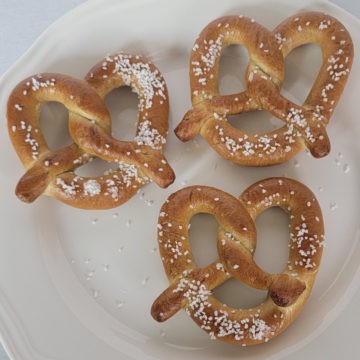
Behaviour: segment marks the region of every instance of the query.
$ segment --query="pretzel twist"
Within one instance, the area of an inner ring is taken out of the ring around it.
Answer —
[[[320,263],[324,238],[324,231],[321,210],[313,193],[306,187],[297,181],[285,178],[269,178],[254,184],[244,191],[239,199],[214,188],[203,186],[193,186],[185,188],[171,195],[162,207],[159,217],[158,232],[158,240],[163,263],[170,285],[152,304],[151,315],[158,321],[165,321],[176,313],[179,309],[184,308],[196,323],[214,338],[237,344],[248,345],[257,344],[268,341],[283,331],[299,314],[310,294]],[[290,247],[288,264],[281,274],[270,274],[262,270],[253,259],[256,243],[256,231],[254,222],[257,216],[265,210],[278,205],[290,215]],[[198,268],[192,255],[189,240],[188,225],[191,217],[198,213],[208,213],[213,215],[219,223],[217,242],[219,259],[204,268]],[[221,303],[212,295],[211,291],[232,277],[258,289],[268,290],[268,298],[261,304],[249,310],[235,309]]]
[[[26,169],[25,173],[17,184],[16,195],[25,202],[32,202],[42,194],[46,194],[73,206],[88,209],[103,209],[115,207],[123,203],[133,196],[149,180],[155,181],[160,187],[167,187],[173,182],[175,177],[172,169],[162,154],[162,150],[168,130],[168,115],[169,109],[167,87],[159,70],[151,63],[142,57],[120,52],[107,57],[92,68],[83,81],[61,74],[44,73],[29,77],[16,86],[9,98],[7,115],[9,134],[16,151]],[[109,112],[104,102],[105,96],[114,89],[125,85],[131,86],[139,97],[139,109],[137,129],[134,141],[121,141],[111,137],[111,122]],[[41,131],[39,121],[40,106],[46,101],[59,101],[69,110],[69,131],[75,143],[57,150],[50,150]],[[118,163],[118,169],[97,177],[82,177],[75,174],[74,170],[91,160],[94,155],[106,161]]]
[[[253,20],[243,16],[226,16],[213,21],[201,32],[191,52],[190,65],[190,77],[192,109],[187,112],[175,131],[178,138],[183,141],[188,141],[199,133],[203,136],[212,148],[225,158],[241,165],[260,166],[276,164],[286,161],[307,147],[315,157],[323,157],[330,152],[330,144],[326,131],[326,127],[342,93],[352,65],[353,57],[353,44],[349,33],[337,19],[319,12],[304,12],[288,18],[271,32]],[[280,94],[280,89],[284,81],[284,58],[294,49],[307,43],[317,43],[322,50],[323,60],[321,68],[307,98],[302,106],[297,105]],[[218,85],[219,62],[223,48],[233,44],[245,45],[249,55],[249,63],[246,73],[246,90],[241,93],[223,96],[219,94]],[[263,134],[249,134],[233,127],[227,121],[227,116],[260,109],[266,110],[286,123],[282,128]]]

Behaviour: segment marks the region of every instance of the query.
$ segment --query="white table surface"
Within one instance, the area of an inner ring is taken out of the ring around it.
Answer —
[[[0,55],[0,76],[6,72],[9,67],[27,50],[36,39],[51,23],[76,6],[84,2],[83,0],[0,0],[0,42],[1,46]],[[323,358],[332,359],[345,359],[349,353],[356,354],[358,346],[358,335],[357,331],[349,331],[347,324],[357,320],[360,315],[359,307],[360,303],[360,290],[358,290],[351,301],[338,319],[331,325],[315,340],[320,347],[325,350],[322,354]],[[360,18],[360,1],[356,0],[332,0],[332,2],[348,11],[356,17]],[[299,358],[310,359],[319,359],[313,352],[312,344],[310,343],[295,354],[290,356],[288,360],[294,360]],[[0,345],[0,360],[6,360],[10,359]],[[336,342],[337,346],[328,346]],[[351,349],[348,348],[349,344],[353,344]]]

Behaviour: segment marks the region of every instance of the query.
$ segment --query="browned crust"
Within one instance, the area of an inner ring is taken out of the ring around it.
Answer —
[[[183,307],[195,322],[214,338],[237,344],[248,345],[263,343],[275,337],[287,328],[298,315],[309,297],[320,263],[324,238],[324,229],[321,210],[314,195],[308,188],[297,181],[285,178],[269,178],[256,183],[244,191],[239,199],[214,188],[203,186],[193,186],[182,189],[171,195],[163,205],[160,211],[158,227],[158,238],[160,253],[170,285],[154,302],[151,311],[152,316],[158,321],[165,321]],[[280,274],[270,274],[264,271],[255,263],[253,256],[256,245],[256,232],[254,221],[261,212],[273,206],[279,206],[289,214],[291,227],[290,248],[289,258],[286,269]],[[219,259],[204,268],[198,268],[193,258],[189,240],[188,225],[192,216],[200,212],[213,214],[219,224],[217,242]],[[221,303],[213,297],[211,291],[232,276],[255,288],[268,290],[269,296],[260,306],[245,310],[232,308]]]
[[[174,173],[162,153],[168,129],[169,99],[165,81],[160,72],[151,62],[140,56],[123,53],[116,53],[107,57],[94,66],[83,81],[62,74],[44,73],[28,77],[16,86],[9,97],[7,110],[8,130],[13,145],[26,170],[16,188],[16,194],[22,201],[31,202],[35,200],[42,194],[52,196],[72,206],[88,209],[103,209],[115,207],[130,199],[150,179],[165,189],[176,179]],[[104,97],[115,88],[126,85],[132,86],[139,96],[139,115],[135,141],[121,141],[111,137],[111,126],[109,113],[104,102]],[[67,147],[53,151],[48,148],[39,123],[39,113],[41,104],[48,101],[59,101],[69,110],[69,129],[75,143]],[[91,160],[94,155],[107,161],[119,163],[119,169],[99,177],[78,177],[74,172],[78,167]]]
[[[288,160],[307,146],[314,157],[323,157],[330,152],[330,142],[326,133],[326,127],[344,89],[353,62],[353,45],[350,35],[345,28],[337,19],[319,12],[302,12],[286,19],[271,32],[253,20],[243,16],[226,16],[212,21],[199,35],[191,52],[190,65],[190,78],[192,107],[175,129],[176,136],[183,141],[188,141],[199,133],[205,138],[211,147],[223,157],[241,165],[260,166],[278,164]],[[314,42],[320,46],[323,54],[323,64],[306,100],[301,107],[280,95],[280,88],[284,80],[284,59],[295,47]],[[221,96],[218,90],[218,72],[220,57],[223,49],[230,44],[241,44],[247,48],[250,60],[246,75],[246,91],[236,94]],[[246,133],[235,128],[227,122],[226,116],[259,109],[264,109],[285,122],[285,126],[270,133],[255,135]]]

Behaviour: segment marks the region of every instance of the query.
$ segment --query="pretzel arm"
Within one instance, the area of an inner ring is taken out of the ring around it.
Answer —
[[[16,187],[15,193],[24,202],[30,203],[36,200],[41,194],[45,192],[49,185],[54,179],[58,175],[82,165],[89,161],[90,155],[85,153],[74,144],[71,146],[53,151],[49,151],[45,153],[35,162],[33,164],[20,179]],[[74,159],[78,160],[74,163]]]
[[[164,322],[177,313],[181,308],[185,307],[187,302],[186,293],[190,291],[192,287],[196,286],[198,287],[202,285],[209,289],[212,289],[218,286],[223,282],[230,278],[230,274],[220,270],[217,266],[220,260],[218,260],[203,269],[196,269],[188,271],[186,276],[183,275],[175,279],[169,287],[162,292],[154,302],[151,308],[151,314],[153,318],[159,322]]]
[[[275,116],[296,129],[294,136],[302,136],[313,156],[318,158],[326,156],[330,151],[330,141],[326,131],[325,124],[314,117],[312,111],[305,111],[302,107],[291,102],[280,94],[275,84],[259,69],[252,71],[249,75],[249,79],[248,88],[251,95],[256,97],[260,90],[262,95],[263,96],[256,98],[262,108],[266,109]]]
[[[256,263],[253,258],[253,252],[245,247],[240,240],[236,240],[230,233],[220,230],[218,234],[218,249],[220,257],[224,262],[225,269],[235,278],[243,282],[252,287],[262,290],[269,290],[269,295],[277,306],[287,307],[294,304],[306,288],[306,283],[287,274],[270,274],[262,270]]]
[[[174,172],[160,151],[150,148],[152,147],[138,145],[134,142],[120,141],[112,137],[103,129],[99,126],[95,125],[83,117],[72,115],[72,120],[69,124],[70,132],[74,140],[82,149],[91,154],[110,162],[124,162],[129,164],[133,164],[140,168],[143,174],[151,179],[161,187],[167,187],[174,181],[175,177]]]

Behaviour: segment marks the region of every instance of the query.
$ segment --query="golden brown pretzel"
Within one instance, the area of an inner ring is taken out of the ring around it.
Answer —
[[[175,177],[173,171],[161,152],[167,135],[169,106],[167,88],[164,80],[158,69],[143,57],[120,52],[107,57],[92,68],[84,81],[60,74],[41,74],[29,77],[16,86],[9,98],[7,116],[10,137],[19,157],[27,170],[17,185],[16,194],[22,201],[31,202],[43,193],[54,197],[72,206],[89,209],[102,209],[115,207],[128,200],[150,179],[157,183],[160,187],[166,187],[172,183]],[[139,108],[137,132],[134,141],[120,141],[111,136],[110,116],[103,100],[112,89],[125,85],[131,86],[139,97]],[[47,101],[57,101],[65,105],[69,112],[69,129],[75,143],[67,147],[53,151],[49,149],[40,128],[39,115],[41,104]],[[98,177],[82,177],[75,174],[74,170],[90,160],[94,155],[105,160],[118,163],[119,168]]]
[[[183,307],[196,323],[214,338],[238,344],[249,345],[265,342],[281,333],[299,314],[310,294],[320,263],[324,238],[324,231],[321,210],[313,193],[306,187],[297,181],[285,178],[269,178],[254,184],[244,191],[239,199],[214,188],[202,186],[193,186],[182,189],[171,195],[161,208],[158,226],[158,240],[163,263],[170,285],[155,301],[151,310],[152,316],[158,321],[165,321]],[[254,262],[253,257],[256,246],[256,232],[254,221],[259,214],[272,206],[279,206],[290,215],[290,246],[289,259],[285,270],[279,274],[270,274],[264,271]],[[214,215],[219,224],[217,239],[219,259],[206,267],[198,268],[192,256],[189,240],[188,225],[191,217],[197,213],[208,213]],[[268,290],[268,298],[260,305],[248,310],[235,309],[220,303],[210,292],[231,277],[234,277],[257,289]]]
[[[285,20],[271,32],[253,20],[242,16],[226,16],[213,21],[203,30],[196,41],[191,54],[190,65],[190,76],[192,107],[174,131],[180,140],[187,141],[199,133],[203,136],[215,151],[225,158],[241,165],[260,166],[281,163],[291,158],[307,146],[315,157],[326,156],[330,150],[330,143],[325,128],[341,95],[350,71],[353,59],[353,45],[349,33],[337,19],[319,12],[304,12],[293,16]],[[323,64],[307,98],[302,106],[293,103],[279,93],[284,80],[284,59],[295,47],[313,42],[320,46],[323,54]],[[218,78],[219,62],[222,50],[232,44],[241,44],[247,48],[249,55],[249,63],[246,75],[246,91],[238,94],[220,96],[218,89]],[[249,134],[235,128],[227,122],[227,115],[251,111],[263,108],[286,123],[282,128],[265,134]]]

